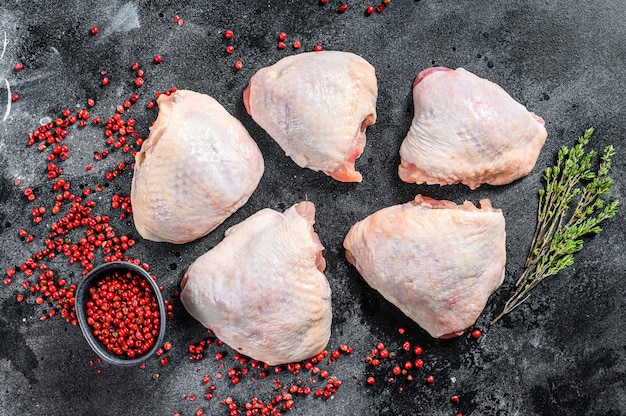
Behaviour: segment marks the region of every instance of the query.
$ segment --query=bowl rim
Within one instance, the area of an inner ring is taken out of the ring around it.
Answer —
[[[95,267],[78,284],[74,299],[76,315],[83,335],[92,349],[102,360],[111,364],[122,366],[134,366],[142,363],[155,354],[163,342],[165,336],[166,324],[166,309],[164,299],[157,283],[147,271],[140,266],[130,262],[124,261],[116,261],[112,262],[107,262]],[[135,358],[127,358],[124,356],[117,356],[106,349],[101,342],[94,337],[87,322],[86,309],[86,301],[87,291],[101,278],[113,272],[122,269],[133,272],[148,281],[158,303],[160,315],[159,320],[159,333],[153,346],[144,354]]]

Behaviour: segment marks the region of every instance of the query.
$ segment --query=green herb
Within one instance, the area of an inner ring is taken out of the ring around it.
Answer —
[[[539,200],[537,225],[526,262],[524,271],[516,283],[516,290],[506,303],[503,311],[490,324],[495,323],[528,299],[529,292],[547,278],[574,264],[574,254],[583,248],[583,236],[590,234],[599,234],[602,230],[599,224],[615,215],[620,202],[619,200],[608,203],[602,198],[610,193],[610,187],[614,182],[608,175],[611,164],[611,158],[615,153],[613,146],[606,146],[596,173],[592,171],[592,163],[597,154],[592,150],[586,153],[585,148],[594,130],[590,127],[578,140],[576,145],[570,149],[564,145],[559,151],[556,165],[545,170],[543,176],[545,188],[539,190]]]

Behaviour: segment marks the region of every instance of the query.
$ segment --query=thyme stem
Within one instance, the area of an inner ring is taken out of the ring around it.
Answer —
[[[611,165],[611,159],[615,153],[613,146],[605,147],[597,172],[592,172],[592,162],[598,154],[594,151],[585,152],[585,148],[595,129],[589,128],[579,137],[575,146],[571,148],[564,146],[559,150],[555,166],[546,168],[542,177],[546,185],[538,192],[539,200],[537,218],[537,223],[523,272],[516,282],[516,290],[506,302],[501,313],[490,322],[493,325],[528,299],[532,290],[547,278],[572,265],[574,261],[574,254],[583,248],[583,236],[590,234],[599,234],[602,230],[600,224],[615,215],[620,204],[618,199],[607,204],[603,196],[608,195],[614,182],[608,175]]]

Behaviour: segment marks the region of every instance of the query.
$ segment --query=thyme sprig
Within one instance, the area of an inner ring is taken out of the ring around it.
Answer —
[[[572,149],[564,146],[559,150],[556,165],[545,169],[543,176],[545,187],[539,190],[539,199],[537,225],[523,272],[516,284],[516,290],[506,303],[503,310],[490,324],[495,323],[528,299],[529,292],[547,278],[574,264],[574,254],[583,248],[583,236],[590,234],[599,234],[602,230],[600,224],[615,215],[620,204],[619,199],[608,203],[603,197],[609,194],[614,181],[608,176],[615,150],[612,145],[606,146],[601,157],[597,172],[592,171],[592,163],[597,154],[594,150],[584,151],[595,129],[589,127],[579,139]]]

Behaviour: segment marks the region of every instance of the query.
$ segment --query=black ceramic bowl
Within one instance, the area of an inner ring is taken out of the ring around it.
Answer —
[[[75,297],[75,305],[76,313],[80,327],[84,336],[91,347],[102,360],[115,365],[129,366],[137,365],[145,361],[155,353],[163,342],[165,334],[165,323],[166,311],[164,299],[156,283],[149,273],[139,266],[128,262],[111,262],[100,265],[94,269],[79,283]],[[118,355],[108,349],[93,333],[93,329],[88,322],[87,304],[91,299],[90,289],[97,287],[98,282],[107,277],[115,274],[117,272],[121,277],[130,274],[148,282],[147,288],[151,290],[157,300],[159,313],[159,327],[158,334],[154,339],[154,344],[147,351],[140,355],[131,358],[123,354]]]

